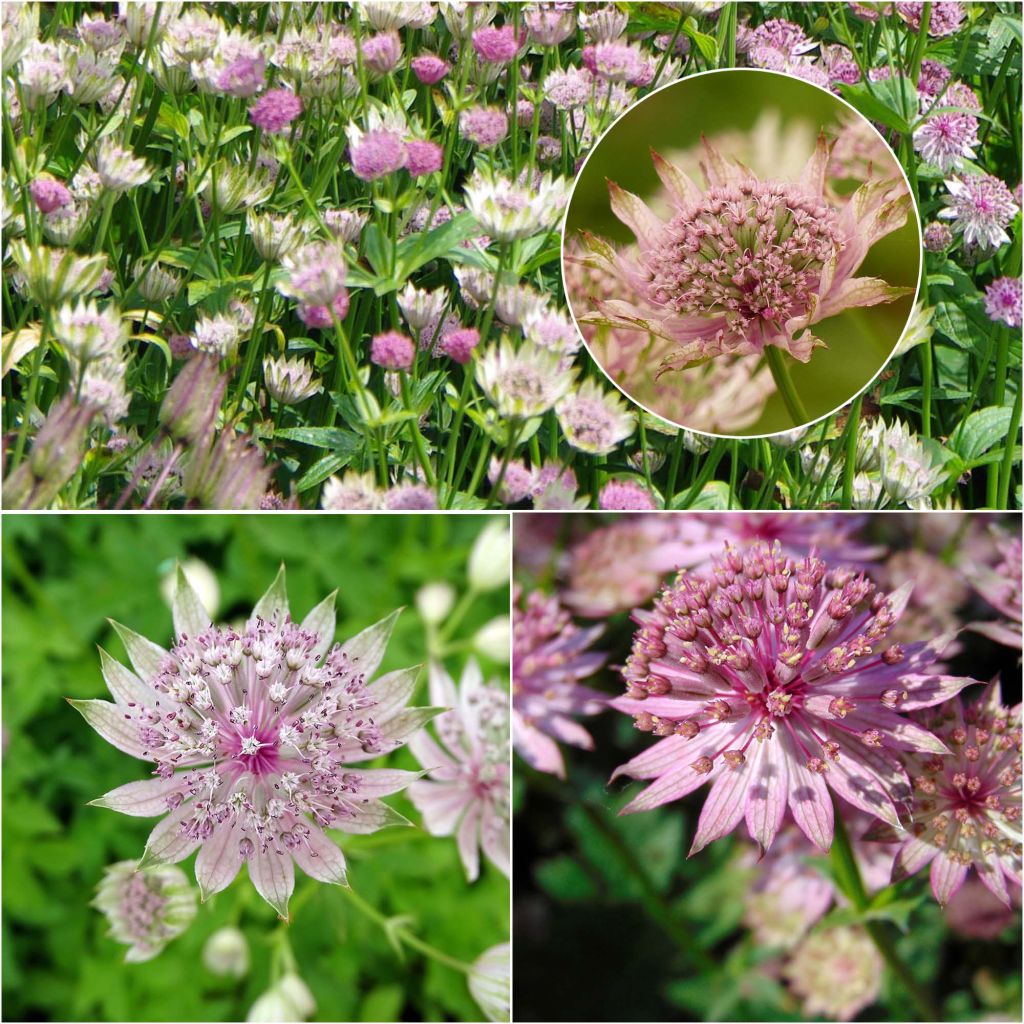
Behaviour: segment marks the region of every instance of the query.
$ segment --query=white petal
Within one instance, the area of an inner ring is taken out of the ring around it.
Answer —
[[[193,638],[201,633],[211,625],[211,618],[204,606],[201,599],[186,576],[180,564],[176,568],[174,596],[172,604],[172,614],[176,636]]]

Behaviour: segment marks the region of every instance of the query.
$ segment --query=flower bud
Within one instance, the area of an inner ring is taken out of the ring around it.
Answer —
[[[508,616],[498,616],[487,623],[476,633],[473,639],[473,646],[476,651],[503,665],[510,661],[511,622]]]
[[[468,976],[468,985],[470,993],[490,1022],[508,1021],[510,1017],[511,991],[510,978],[511,971],[510,956],[510,947],[508,943],[496,945],[485,951],[474,963]]]
[[[316,1011],[316,1003],[307,985],[297,974],[290,973],[282,977],[279,982],[258,998],[251,1008],[246,1019],[249,1022],[259,1022],[304,1021]]]
[[[216,359],[210,356],[196,355],[187,361],[168,391],[162,403],[158,420],[175,440],[197,443],[205,435],[212,424],[227,385],[227,378],[220,373]]]
[[[202,958],[204,964],[210,972],[216,975],[241,979],[249,970],[249,949],[244,935],[239,929],[232,927],[224,927],[213,933],[203,947]]]
[[[485,527],[478,535],[470,555],[467,573],[470,588],[477,592],[486,592],[508,584],[510,574],[511,540],[510,531],[506,521],[494,520]]]
[[[455,590],[449,584],[442,582],[434,582],[423,585],[417,593],[415,599],[416,606],[423,621],[430,625],[438,625],[450,612],[455,602]]]

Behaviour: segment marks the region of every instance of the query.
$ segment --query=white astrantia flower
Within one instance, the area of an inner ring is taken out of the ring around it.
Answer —
[[[202,958],[204,966],[215,975],[236,978],[242,977],[248,972],[250,960],[248,944],[244,934],[236,927],[227,926],[217,930],[207,940],[203,947]]]
[[[298,626],[290,617],[283,567],[242,628],[215,627],[184,573],[179,572],[173,610],[175,641],[168,651],[119,624],[113,624],[127,651],[133,671],[100,650],[103,675],[115,701],[69,700],[103,738],[125,753],[156,764],[155,778],[130,782],[92,801],[94,805],[141,817],[165,816],[151,833],[139,867],[180,862],[198,849],[195,873],[204,900],[229,886],[244,863],[257,892],[285,919],[297,864],[312,879],[346,885],[345,857],[324,830],[365,833],[409,822],[379,798],[401,791],[418,776],[415,772],[355,767],[403,746],[439,709],[405,707],[416,686],[418,667],[390,672],[370,683],[381,663],[398,611],[341,644],[335,644],[334,593],[314,608]]]
[[[193,345],[196,350],[221,357],[230,357],[238,348],[241,333],[238,321],[235,317],[225,314],[217,314],[213,316],[203,316],[198,319],[193,329],[192,336]]]
[[[171,865],[156,865],[139,868],[134,861],[123,861],[107,867],[92,904],[108,918],[111,939],[130,946],[125,956],[126,963],[146,962],[158,955],[168,942],[186,930],[196,914],[196,894],[182,870]]]
[[[534,186],[517,182],[488,169],[478,168],[464,187],[463,196],[466,207],[474,216],[485,233],[498,241],[507,242],[528,237],[541,231],[555,228],[568,202],[570,179],[554,178],[549,172],[539,176]]]
[[[511,947],[507,942],[487,949],[474,963],[468,977],[468,985],[470,993],[490,1022],[502,1022],[510,1020],[511,1000]]]
[[[435,626],[440,624],[451,611],[454,605],[456,596],[454,588],[445,582],[439,581],[425,584],[417,593],[415,599],[416,607],[425,623]]]
[[[539,416],[553,407],[569,389],[575,377],[575,369],[563,367],[559,355],[540,348],[528,341],[517,350],[506,339],[496,345],[490,346],[476,362],[475,371],[478,382],[501,416],[521,418]]]
[[[247,223],[251,239],[258,254],[264,259],[271,262],[279,261],[282,256],[299,248],[309,236],[310,226],[299,217],[293,214],[278,215],[257,213],[251,210],[247,214]]]
[[[465,667],[458,688],[443,666],[432,662],[429,672],[430,698],[435,705],[451,707],[434,721],[438,743],[424,728],[409,740],[409,749],[425,770],[426,778],[413,782],[408,795],[422,815],[426,829],[433,835],[456,835],[459,853],[469,882],[476,881],[480,870],[480,848],[507,878],[510,874],[510,703],[508,692],[496,685],[485,685],[478,665],[472,660]]]
[[[619,444],[633,433],[636,425],[635,415],[630,411],[617,393],[607,392],[593,379],[587,378],[575,389],[561,398],[555,408],[557,418],[568,443],[581,451],[602,455],[614,451]]]
[[[288,972],[268,990],[259,997],[250,1009],[246,1018],[247,1022],[262,1022],[305,1021],[316,1012],[316,1003],[307,985],[299,975],[293,972]]]
[[[125,192],[150,180],[154,172],[152,167],[145,159],[137,158],[131,150],[122,146],[110,135],[99,141],[91,161],[103,187],[114,192]]]
[[[33,246],[24,239],[14,239],[9,243],[8,252],[23,275],[32,297],[43,306],[53,306],[69,298],[93,291],[99,283],[106,268],[106,257],[102,255],[81,256],[67,249],[56,249],[41,245]]]
[[[118,357],[128,339],[129,329],[117,309],[109,306],[100,310],[93,301],[80,300],[74,305],[67,303],[58,310],[53,322],[53,333],[66,350],[69,357],[80,364],[110,356]]]
[[[136,262],[134,269],[134,275],[137,288],[142,297],[152,304],[162,302],[176,295],[181,285],[181,276],[163,267],[157,262],[150,263],[147,270],[148,258],[142,258]]]
[[[321,392],[323,388],[321,380],[314,376],[314,370],[311,364],[297,357],[280,359],[268,358],[263,361],[264,372],[267,389],[273,398],[284,405],[291,405],[305,400]]]

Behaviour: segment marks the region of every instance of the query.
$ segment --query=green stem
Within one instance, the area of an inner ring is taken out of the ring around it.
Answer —
[[[1022,389],[1018,388],[1015,399],[1012,413],[1010,426],[1005,445],[999,473],[999,487],[995,507],[999,509],[1009,509],[1009,493],[1012,475],[1013,455],[1021,423],[1022,407]]]
[[[941,1021],[938,1011],[899,953],[888,925],[878,920],[864,921],[864,928],[893,974],[904,988],[914,1004],[920,1021]],[[835,832],[830,856],[837,883],[856,911],[864,911],[870,903],[842,817],[843,809],[837,805],[835,809]]]
[[[852,508],[852,491],[855,472],[859,422],[862,408],[862,396],[857,396],[851,408],[846,439],[842,489],[841,508],[846,509]]]
[[[803,426],[810,418],[805,409],[794,385],[785,361],[785,356],[779,348],[769,344],[764,351],[765,358],[776,385],[783,399],[795,427]]]

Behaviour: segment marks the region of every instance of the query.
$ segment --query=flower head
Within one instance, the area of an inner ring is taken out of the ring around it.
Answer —
[[[946,198],[946,206],[937,214],[941,218],[953,220],[953,230],[961,233],[966,244],[996,248],[1010,241],[1004,228],[1013,220],[1019,209],[1010,190],[1002,180],[990,174],[970,174],[959,178],[949,179],[945,183],[949,194]]]
[[[633,480],[619,480],[613,479],[606,482],[599,493],[599,508],[606,510],[653,510],[657,507],[653,494],[642,484]]]
[[[302,113],[303,107],[301,99],[289,89],[269,89],[249,110],[249,118],[255,126],[263,131],[274,134],[283,132]]]
[[[119,355],[128,339],[128,329],[118,310],[112,307],[100,309],[92,301],[80,300],[76,305],[66,304],[59,309],[53,323],[54,334],[66,349],[70,358],[80,365],[96,359]]]
[[[168,815],[152,832],[140,865],[177,863],[197,849],[196,874],[204,899],[228,886],[244,862],[257,891],[285,918],[296,865],[320,882],[345,883],[345,860],[324,829],[364,833],[405,821],[378,798],[402,790],[415,773],[352,767],[398,748],[435,713],[432,709],[406,709],[416,681],[416,668],[388,673],[372,683],[397,617],[397,611],[341,645],[333,644],[335,629],[334,594],[319,604],[298,626],[289,615],[283,568],[243,628],[214,627],[185,576],[179,573],[173,611],[175,643],[166,651],[123,626],[114,626],[128,650],[133,672],[100,651],[104,676],[116,702],[91,700],[71,702],[103,737],[123,752],[156,763],[155,779],[128,783],[93,803],[136,816]]]
[[[680,168],[655,155],[655,166],[667,192],[672,216],[664,222],[638,198],[610,182],[611,211],[637,235],[639,250],[619,252],[592,238],[589,263],[620,278],[629,291],[628,301],[595,301],[597,311],[577,318],[584,322],[653,334],[675,343],[676,350],[661,366],[680,369],[719,355],[761,353],[767,344],[780,347],[805,363],[819,342],[808,328],[851,307],[891,301],[906,292],[878,279],[853,277],[874,242],[904,224],[910,196],[896,179],[867,181],[847,200],[834,202],[825,189],[830,147],[822,134],[798,181],[764,180],[705,140],[701,167],[707,183],[703,190]]]
[[[555,598],[535,591],[515,607],[513,623],[513,739],[517,751],[536,770],[564,777],[564,762],[556,740],[590,750],[594,744],[589,734],[570,715],[594,715],[604,709],[607,700],[603,694],[582,685],[578,681],[596,673],[604,663],[606,654],[587,650],[603,632],[603,626],[579,628]]]
[[[408,155],[406,147],[400,136],[394,132],[384,129],[375,129],[359,135],[355,141],[350,141],[350,159],[353,173],[363,181],[372,181],[397,171],[406,165]]]
[[[986,312],[991,320],[1003,323],[1012,328],[1020,328],[1022,324],[1022,282],[1020,277],[1013,278],[1004,276],[993,281],[985,290],[985,306]]]
[[[502,141],[508,133],[508,116],[503,110],[493,107],[475,106],[463,110],[459,117],[459,127],[461,135],[466,139],[485,149],[493,147]]]
[[[575,376],[575,370],[563,368],[559,356],[527,342],[516,350],[506,339],[498,345],[492,345],[477,361],[475,366],[477,381],[502,416],[528,418],[541,415],[555,405],[569,389]]]
[[[507,942],[490,948],[478,957],[470,970],[467,983],[472,996],[484,1013],[489,1022],[504,1022],[510,1020],[511,1008],[511,947]]]
[[[283,257],[283,264],[288,273],[287,279],[278,283],[277,288],[281,294],[294,298],[309,306],[329,306],[340,294],[345,294],[346,261],[341,246],[336,242],[313,242]]]
[[[103,187],[115,192],[125,192],[150,180],[153,174],[153,169],[145,160],[135,157],[132,151],[119,145],[112,136],[107,136],[98,142],[93,164]]]
[[[202,953],[203,965],[215,975],[236,978],[244,977],[249,968],[249,948],[244,933],[234,926],[227,926],[219,929],[211,935],[204,945]]]
[[[307,362],[297,357],[280,359],[268,358],[264,360],[264,373],[268,392],[280,403],[290,405],[303,401],[321,392],[323,387],[320,379],[315,377],[313,367]]]
[[[157,956],[169,942],[187,929],[196,913],[196,894],[182,870],[171,865],[156,865],[139,868],[134,861],[123,861],[107,867],[92,904],[103,912],[109,923],[113,940],[131,946],[125,956],[126,963],[143,962]]]
[[[861,928],[843,926],[815,932],[802,942],[784,968],[784,973],[794,993],[801,998],[803,1015],[810,1019],[850,1020],[879,996],[884,963],[872,940]]]
[[[438,84],[448,73],[451,67],[441,58],[432,54],[422,54],[411,59],[409,63],[411,69],[416,77],[422,84],[429,85]]]
[[[568,179],[554,178],[547,172],[530,184],[517,182],[490,171],[478,168],[464,188],[464,198],[467,209],[471,212],[487,235],[499,241],[506,242],[528,237],[557,224],[568,200],[569,184]]]
[[[430,665],[430,699],[433,706],[452,708],[433,721],[439,743],[423,729],[409,740],[409,749],[426,771],[426,778],[411,784],[408,795],[422,815],[427,829],[433,835],[457,835],[459,852],[469,881],[474,881],[479,875],[479,847],[505,876],[510,875],[509,826],[510,804],[510,730],[508,693],[494,685],[485,685],[478,665],[470,660],[457,687],[442,665]]]
[[[473,48],[478,56],[487,63],[506,64],[515,59],[519,49],[514,27],[509,24],[501,27],[485,26],[473,32],[472,37]]]
[[[975,149],[979,143],[977,118],[964,112],[945,112],[935,114],[925,119],[924,123],[915,131],[913,137],[915,149],[923,159],[945,173],[961,165],[964,160],[975,160]],[[946,99],[947,104],[953,104],[953,99]]]
[[[966,18],[966,11],[963,4],[954,0],[940,0],[931,4],[931,13],[928,26],[928,35],[942,37],[954,34]],[[896,2],[894,5],[897,15],[915,31],[919,31],[924,4],[918,0],[914,2]]]
[[[901,844],[894,868],[894,879],[905,878],[930,864],[931,887],[936,900],[944,906],[959,889],[972,866],[985,886],[1007,906],[1011,905],[1006,883],[1019,881],[1021,868],[1021,705],[1011,709],[1000,704],[998,684],[993,682],[976,702],[965,709],[960,697],[914,716],[922,727],[930,730],[947,745],[947,751],[906,755],[904,765],[914,787],[909,838]]]
[[[1000,614],[1001,620],[973,622],[969,628],[1003,645],[1020,649],[1022,644],[1022,563],[1022,546],[1020,535],[993,530],[994,555],[990,563],[970,561],[965,568],[966,575],[983,600]]]
[[[71,193],[63,183],[49,176],[41,176],[34,179],[29,186],[29,191],[38,209],[44,214],[50,214],[57,210],[70,205],[73,201]]]
[[[572,447],[595,454],[607,454],[615,450],[619,443],[630,436],[635,428],[635,416],[628,410],[618,394],[606,393],[597,382],[589,378],[556,403],[556,415],[566,439]]]
[[[370,358],[373,363],[386,369],[408,371],[412,366],[416,351],[414,342],[405,335],[396,331],[391,331],[373,337],[371,343]]]
[[[761,542],[739,549],[727,545],[709,576],[684,572],[661,592],[652,610],[634,613],[639,626],[624,672],[628,690],[612,706],[634,716],[637,728],[663,738],[614,772],[653,781],[626,809],[642,811],[688,795],[706,782],[713,783],[699,820],[692,853],[733,830],[744,816],[751,837],[768,850],[781,825],[787,804],[800,828],[818,848],[829,849],[834,831],[829,787],[851,805],[899,827],[898,810],[909,789],[896,755],[907,748],[942,753],[943,743],[896,712],[927,707],[948,699],[972,680],[927,673],[952,637],[944,636],[900,647],[886,640],[908,600],[910,584],[888,595],[850,568],[831,569],[813,554],[796,560],[784,556],[780,545]]]

